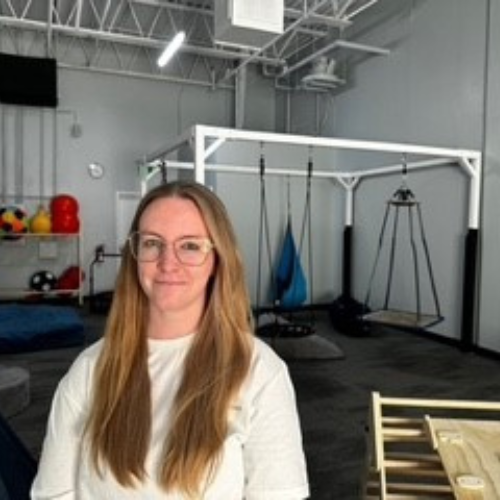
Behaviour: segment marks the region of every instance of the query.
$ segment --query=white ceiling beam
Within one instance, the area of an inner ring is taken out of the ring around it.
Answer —
[[[83,0],[77,0],[76,8],[77,8],[76,12],[75,23],[75,28],[78,29],[81,27],[81,19],[83,3]]]
[[[355,10],[348,13],[346,17],[349,19],[351,19],[356,16],[363,12],[363,11],[376,4],[380,0],[368,0],[366,3],[360,6],[356,9]]]
[[[82,28],[75,30],[74,27],[52,24],[52,31],[65,34],[70,37],[79,38],[97,39],[136,46],[148,47],[162,49],[164,46],[165,42],[161,40],[145,37],[141,37],[105,31]],[[239,51],[220,48],[214,48],[185,44],[181,50],[183,52],[197,54],[201,56],[217,58],[238,60],[244,57],[243,53]],[[47,22],[37,21],[25,19],[15,19],[8,17],[0,16],[0,25],[4,25],[22,29],[28,29],[42,31],[47,30]],[[253,61],[272,66],[283,66],[285,62],[283,60],[262,55],[257,55]]]
[[[170,9],[199,14],[206,16],[213,17],[214,13],[213,9],[207,9],[196,7],[183,5],[169,1],[164,2],[160,2],[157,0],[131,0],[132,4],[144,5],[161,9]],[[341,29],[346,28],[351,25],[351,21],[340,16],[336,15],[331,16],[319,14],[313,15],[309,18],[314,23]],[[284,14],[285,18],[293,19],[298,19],[303,16],[303,11],[291,8],[284,8]]]
[[[203,8],[184,5],[170,1],[146,0],[130,0],[130,4],[144,5],[161,9],[177,10],[187,12],[210,16],[214,15],[213,9],[205,9]]]
[[[351,25],[350,21],[339,16],[329,16],[321,14],[317,14],[311,13],[308,18],[309,21],[319,24],[341,29],[346,28]],[[304,14],[302,11],[294,9],[286,8],[285,11],[285,17],[292,19],[298,19],[302,18]]]

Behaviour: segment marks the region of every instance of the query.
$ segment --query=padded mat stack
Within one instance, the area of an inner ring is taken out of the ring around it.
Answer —
[[[20,352],[76,346],[84,343],[84,324],[79,314],[74,308],[66,306],[44,305],[27,305],[9,304],[0,306],[0,353],[9,353]]]
[[[2,415],[7,418],[21,411],[29,404],[30,398],[30,374],[26,369],[19,367],[12,367],[0,365],[0,410]]]

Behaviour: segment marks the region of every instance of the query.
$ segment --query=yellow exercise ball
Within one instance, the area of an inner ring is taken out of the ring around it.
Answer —
[[[38,209],[37,213],[33,216],[31,220],[30,229],[32,233],[50,233],[51,231],[52,225],[50,213],[41,205]]]

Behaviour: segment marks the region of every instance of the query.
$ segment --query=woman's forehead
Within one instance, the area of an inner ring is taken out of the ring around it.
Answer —
[[[206,231],[206,225],[202,215],[196,204],[190,199],[178,198],[161,198],[154,201],[145,209],[140,219],[139,225],[141,230],[149,230],[161,228],[174,228],[197,229]]]

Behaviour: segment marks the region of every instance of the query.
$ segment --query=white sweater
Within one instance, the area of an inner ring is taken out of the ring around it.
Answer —
[[[98,475],[89,461],[86,443],[82,441],[82,434],[89,408],[94,368],[102,346],[101,340],[83,351],[60,383],[53,400],[38,473],[32,487],[31,496],[34,500],[57,499],[65,500],[146,499],[179,500],[185,498],[174,492],[167,493],[156,484],[155,477],[173,400],[180,381],[184,359],[194,335],[171,340],[149,340],[149,370],[152,383],[152,442],[146,461],[147,480],[133,489],[122,487],[105,468],[103,478]],[[255,339],[255,347],[251,371],[241,391],[239,399],[231,409],[229,433],[225,442],[221,463],[209,484],[204,487],[202,500],[301,500],[308,497],[307,475],[294,392],[286,365],[272,350],[259,339]]]

